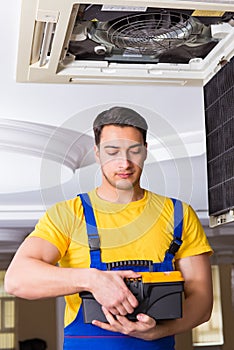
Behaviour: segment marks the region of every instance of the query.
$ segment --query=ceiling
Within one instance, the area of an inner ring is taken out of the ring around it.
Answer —
[[[205,129],[202,87],[196,86],[149,85],[107,84],[89,84],[79,85],[55,84],[17,83],[15,78],[20,11],[20,0],[2,4],[3,9],[0,13],[0,29],[3,34],[1,39],[0,92],[0,159],[1,163],[0,190],[0,268],[6,267],[23,238],[30,232],[38,219],[49,206],[58,201],[73,197],[80,191],[86,191],[98,185],[100,177],[98,166],[95,164],[92,152],[93,142],[91,126],[93,119],[99,111],[114,105],[120,105],[134,108],[145,116],[149,124],[149,155],[143,176],[143,185],[153,191],[170,196],[181,198],[193,206],[202,222],[210,241],[216,252],[214,262],[233,262],[234,248],[234,224],[227,224],[214,229],[208,228],[208,209],[205,140]]]

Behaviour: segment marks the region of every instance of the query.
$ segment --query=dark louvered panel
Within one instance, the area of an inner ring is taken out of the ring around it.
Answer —
[[[228,90],[233,88],[234,83],[233,64],[233,59],[232,59],[229,64],[225,65],[223,70],[219,72],[216,76],[218,81],[218,85],[219,93],[218,91],[219,97],[220,97],[228,92]]]
[[[234,204],[233,206],[234,194],[234,179],[233,177],[225,183],[226,189],[225,187],[226,195],[226,204],[227,208],[233,208]]]
[[[233,150],[234,153],[234,149],[233,147],[234,143],[234,118],[233,116],[230,120],[223,125],[223,129],[224,143],[224,148],[225,152],[228,151],[233,148]],[[234,97],[234,88],[233,90],[233,99]],[[234,116],[234,111],[233,114]]]
[[[205,115],[206,123],[207,164],[208,176],[208,188],[209,210],[209,215],[218,215],[226,212],[234,208],[234,58],[229,63],[224,66],[212,80],[208,82],[204,88]]]
[[[227,122],[228,121],[233,118],[234,112],[234,106],[233,91],[233,87],[227,91],[223,96],[222,94],[222,98],[220,101],[220,118],[221,118],[223,123]],[[234,76],[234,71],[233,74]]]
[[[204,92],[205,106],[207,107],[211,107],[217,100],[217,96],[219,95],[218,80],[218,78],[216,74],[211,81],[204,87]],[[209,88],[209,85],[212,84],[212,89]]]
[[[220,102],[219,100],[212,104],[206,110],[206,130],[207,134],[209,134],[220,126],[222,118],[222,117],[221,113],[217,112],[221,109]]]

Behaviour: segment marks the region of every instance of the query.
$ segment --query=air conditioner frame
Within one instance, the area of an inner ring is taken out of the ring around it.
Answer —
[[[145,63],[133,64],[109,63],[105,61],[68,61],[68,64],[61,63],[61,57],[66,56],[66,44],[68,41],[79,5],[75,0],[22,0],[16,79],[19,82],[64,83],[98,83],[111,84],[115,83],[150,84],[192,85],[203,85],[210,80],[213,76],[221,67],[224,60],[227,61],[234,55],[234,48],[232,44],[234,40],[234,27],[231,28],[225,39],[221,40],[205,59],[194,59],[188,64],[170,64],[166,63],[150,64]],[[227,11],[234,12],[234,5],[224,1],[212,1],[208,2],[198,1],[185,1],[181,0],[161,1],[154,0],[150,1],[120,0],[104,0],[100,1],[95,1],[95,4],[119,6],[142,7],[149,7],[183,9],[189,9],[209,11]],[[38,61],[32,63],[35,50],[38,50],[36,39],[38,35],[35,30],[35,23],[43,23],[48,26],[56,25],[51,49],[50,58],[47,57],[44,65],[40,66]],[[81,4],[90,4],[90,1],[83,0]]]

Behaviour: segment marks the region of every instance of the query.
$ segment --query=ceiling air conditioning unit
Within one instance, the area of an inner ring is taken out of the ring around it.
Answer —
[[[69,83],[159,83],[203,85],[209,81],[213,76],[234,54],[234,6],[233,1],[212,0],[208,1],[174,0],[162,1],[104,0],[90,3],[86,0],[78,3],[74,0],[22,0],[22,6],[17,66],[17,82]]]

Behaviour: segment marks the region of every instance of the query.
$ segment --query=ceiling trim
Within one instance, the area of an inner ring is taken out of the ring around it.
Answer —
[[[29,122],[7,119],[0,119],[0,149],[16,153],[20,153],[54,161],[68,167],[74,171],[77,169],[94,163],[94,153],[89,151],[93,148],[93,138],[78,131],[55,126]]]

